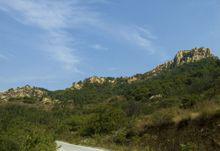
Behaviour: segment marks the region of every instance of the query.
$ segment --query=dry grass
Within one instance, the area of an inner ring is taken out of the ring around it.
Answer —
[[[216,115],[220,115],[220,104],[219,102],[215,102],[205,101],[204,102],[198,103],[194,108],[190,109],[183,109],[175,107],[166,109],[161,109],[149,115],[143,117],[138,120],[136,125],[136,129],[140,130],[144,130],[144,128],[149,127],[159,126],[167,124],[173,124],[177,125],[183,121],[191,121],[203,118],[208,118],[212,117]]]

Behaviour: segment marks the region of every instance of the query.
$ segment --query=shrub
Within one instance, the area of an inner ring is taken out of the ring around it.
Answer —
[[[184,96],[181,100],[181,103],[180,107],[185,109],[193,107],[196,103],[197,101],[198,103],[199,97],[195,95],[186,95],[188,96]]]
[[[117,144],[125,144],[127,141],[127,137],[126,139],[127,134],[127,130],[125,129],[121,129],[117,131],[116,131],[114,135],[113,136],[113,141]]]
[[[113,131],[117,130],[122,127],[125,123],[125,114],[122,110],[110,107],[101,107],[99,108],[98,108],[96,113],[92,115],[92,117],[88,119],[85,123],[82,131],[82,135],[89,136],[96,134],[107,134]]]
[[[151,120],[153,125],[158,126],[171,123],[172,121],[172,119],[174,115],[173,110],[167,109],[163,109],[159,111],[152,114],[150,117]]]
[[[186,143],[188,144],[180,144],[180,151],[194,151],[195,149],[195,147],[193,146],[196,146],[191,143]]]
[[[16,151],[20,150],[19,147],[19,145],[13,141],[6,138],[0,138],[0,150],[3,151]]]

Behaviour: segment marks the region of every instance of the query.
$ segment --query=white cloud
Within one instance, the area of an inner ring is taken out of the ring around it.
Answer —
[[[55,1],[49,0],[37,0],[39,1],[31,0],[0,0],[0,9],[7,12],[12,15],[15,19],[22,23],[27,25],[31,25],[39,28],[45,31],[46,35],[44,47],[43,49],[50,53],[48,54],[52,57],[57,61],[62,62],[64,69],[73,69],[77,70],[76,65],[79,61],[78,57],[74,54],[73,49],[74,49],[73,44],[73,38],[67,34],[66,30],[72,28],[77,27],[82,24],[86,25],[93,24],[97,21],[95,12],[91,11],[85,6],[82,5],[80,1],[76,0],[69,1],[65,0],[63,1],[53,0]]]
[[[77,65],[80,61],[80,59],[75,52],[78,51],[76,43],[78,39],[74,39],[74,35],[69,35],[67,31],[74,28],[82,28],[90,26],[94,27],[101,32],[103,32],[108,35],[111,36],[119,41],[124,41],[130,44],[135,46],[146,50],[152,54],[155,50],[153,42],[155,38],[148,29],[138,26],[127,25],[116,23],[109,22],[95,10],[91,8],[94,4],[98,3],[109,4],[110,0],[42,0],[0,0],[0,9],[7,12],[18,21],[24,24],[31,26],[36,27],[44,31],[45,35],[43,35],[44,39],[44,44],[42,44],[42,48],[45,52],[45,54],[62,64],[63,68],[77,71]],[[106,50],[109,48],[103,47],[100,43],[93,46],[94,49]]]
[[[103,25],[103,30],[111,34],[120,41],[124,41],[131,45],[138,47],[145,50],[151,54],[156,52],[156,49],[154,45],[154,41],[156,38],[148,29],[140,26],[124,25],[116,24],[112,24],[110,25]]]
[[[74,46],[74,41],[66,32],[56,31],[55,32],[51,31],[47,38],[48,39],[46,43],[43,46],[50,55],[51,57],[56,59],[57,61],[61,62],[64,68],[64,69],[69,70],[74,70],[74,71],[78,70],[76,67],[79,62],[79,58],[75,55]]]
[[[95,44],[90,47],[97,50],[101,50],[105,51],[110,50],[108,48],[100,44]]]
[[[89,8],[85,6],[78,0],[70,0],[72,1],[65,0],[61,1],[57,0],[37,0],[39,1],[33,0],[0,0],[1,8],[5,9],[3,10],[13,11],[21,13],[21,14],[14,16],[17,19],[22,23],[31,24],[47,30],[56,29],[68,28],[73,27],[71,26],[75,24],[88,23],[92,23],[97,20],[96,19],[96,13],[89,10]]]
[[[128,28],[126,29],[128,30],[122,30],[121,32],[121,36],[125,38],[125,40],[126,40],[132,44],[133,44],[143,49],[152,54],[156,52],[156,49],[154,45],[154,41],[156,38],[156,36],[155,36],[146,28],[138,26],[132,26]]]
[[[146,33],[142,32],[137,28],[132,28],[134,29],[130,29],[127,31],[125,30],[121,31],[122,36],[131,43],[133,43],[139,46],[150,50],[152,45],[152,43],[151,39]]]

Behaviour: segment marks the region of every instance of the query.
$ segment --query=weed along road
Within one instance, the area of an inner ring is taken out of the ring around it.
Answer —
[[[90,147],[86,147],[77,145],[70,144],[65,142],[60,141],[56,141],[56,143],[58,147],[57,151],[106,151],[108,150],[99,149]]]

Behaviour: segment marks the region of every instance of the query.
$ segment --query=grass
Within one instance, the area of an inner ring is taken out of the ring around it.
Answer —
[[[137,136],[132,137],[129,141],[125,143],[115,143],[114,136],[115,134],[104,135],[104,136],[100,135],[96,135],[92,137],[84,137],[78,136],[71,139],[71,143],[76,144],[105,148],[110,149],[113,151],[140,151],[138,150],[145,151],[153,151],[147,144],[153,144],[158,141],[157,135],[145,133],[145,129],[150,127],[156,129],[163,126],[170,125],[177,127],[184,122],[196,122],[202,120],[207,120],[212,117],[220,115],[220,102],[216,101],[204,101],[198,103],[193,107],[189,109],[184,109],[176,107],[167,108],[156,111],[149,115],[140,117],[136,120],[135,125],[131,128],[133,132],[137,132]],[[182,144],[183,150],[190,146],[187,144]],[[124,138],[123,133],[122,134],[122,142]]]
[[[136,129],[142,130],[147,127],[156,127],[171,124],[177,125],[183,121],[192,121],[196,120],[205,119],[211,118],[211,117],[220,115],[220,102],[216,101],[202,101],[204,102],[197,103],[193,108],[189,109],[183,109],[176,107],[161,109],[152,113],[152,114],[139,118],[136,123]]]

